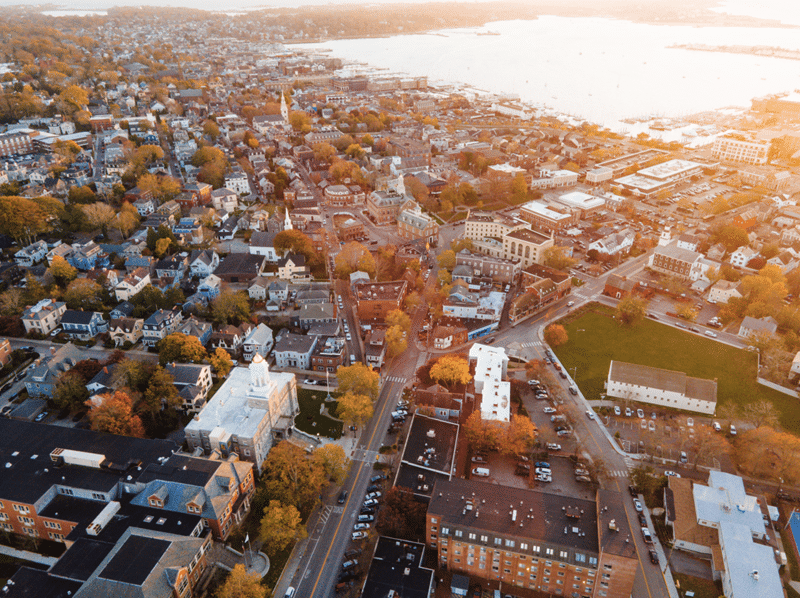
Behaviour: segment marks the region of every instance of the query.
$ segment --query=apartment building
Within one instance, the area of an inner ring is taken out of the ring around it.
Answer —
[[[753,165],[763,165],[767,163],[770,145],[770,141],[764,141],[738,134],[733,134],[717,138],[714,143],[712,149],[712,158],[722,161],[748,164]]]
[[[558,595],[586,598],[630,597],[639,563],[634,543],[630,542],[631,532],[619,492],[599,489],[595,500],[579,499],[555,494],[455,478],[436,481],[427,512],[426,539],[429,547],[436,550],[438,565],[450,571],[476,578],[501,582],[505,588],[512,586]]]
[[[355,293],[356,302],[359,319],[363,322],[369,320],[384,320],[388,313],[397,309],[401,309],[408,290],[408,282],[403,280],[390,282],[361,284],[356,288]]]
[[[553,238],[529,229],[522,229],[511,232],[502,239],[502,257],[506,260],[515,260],[520,262],[522,268],[526,268],[534,264],[539,264],[543,262],[545,251],[553,246],[554,242]]]

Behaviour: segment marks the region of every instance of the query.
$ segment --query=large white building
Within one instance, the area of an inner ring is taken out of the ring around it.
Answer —
[[[248,177],[246,173],[242,171],[236,171],[226,175],[224,184],[225,188],[240,195],[248,195],[251,193],[251,189]]]
[[[767,163],[770,145],[770,141],[764,141],[750,138],[746,138],[741,134],[730,134],[716,139],[712,148],[712,157],[722,161],[735,162],[756,165],[763,165]]]
[[[679,182],[686,179],[699,174],[703,171],[705,165],[691,161],[678,159],[673,159],[650,167],[644,168],[633,174],[616,179],[616,183],[632,191],[638,195],[647,197],[656,194],[660,191],[669,189]]]
[[[606,383],[606,393],[610,396],[665,407],[707,414],[715,413],[717,397],[717,385],[715,381],[689,377],[686,373],[611,360],[609,374]]]
[[[530,189],[536,189],[557,188],[577,184],[578,173],[568,170],[556,170],[552,171],[545,171],[541,173],[539,177],[533,179],[530,184]]]
[[[238,454],[240,459],[253,462],[260,473],[264,461],[272,446],[287,436],[294,423],[294,418],[299,412],[295,374],[271,371],[261,354],[256,354],[249,367],[237,367],[232,369],[227,379],[205,406],[185,428],[186,439],[190,450],[202,449],[207,455],[216,450],[224,457],[232,453]]]
[[[476,393],[481,395],[481,402],[480,406],[482,419],[506,423],[510,422],[510,411],[511,393],[510,382],[505,380],[509,358],[502,347],[494,347],[475,343],[470,349],[469,356],[470,361],[475,363],[474,385]]]

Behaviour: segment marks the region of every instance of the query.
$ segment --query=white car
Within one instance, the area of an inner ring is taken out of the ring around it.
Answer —
[[[552,477],[548,475],[537,475],[535,478],[536,481],[550,483],[548,482],[552,482]]]
[[[619,406],[614,406],[614,413],[616,416],[620,416],[621,414],[621,410]]]
[[[650,422],[649,420],[648,427],[649,431],[654,432],[656,428],[655,426],[655,422],[651,420]]]
[[[645,417],[644,412],[641,408],[639,409],[637,409],[637,416],[641,419],[643,419]]]
[[[370,529],[370,524],[368,523],[358,523],[354,525],[354,531],[361,531],[365,530]]]
[[[633,501],[634,507],[637,512],[641,512],[643,511],[643,507],[641,503],[638,499],[634,499]]]
[[[686,419],[687,426],[692,427],[693,427],[694,423],[694,422],[693,418],[690,417]]]
[[[546,448],[550,451],[559,451],[561,450],[561,446],[560,444],[552,443],[547,443]]]
[[[679,478],[682,476],[676,472],[669,470],[664,472],[664,475],[668,477],[675,477]]]
[[[368,538],[367,537],[367,533],[362,531],[359,531],[352,533],[352,541],[356,541]]]
[[[551,414],[556,413],[556,409],[551,407],[545,407],[542,411],[546,414]]]
[[[712,424],[714,431],[719,432],[722,430],[721,425],[717,422],[715,420]]]
[[[627,417],[631,417],[632,415],[632,411],[630,408],[626,407],[625,412],[625,416]]]

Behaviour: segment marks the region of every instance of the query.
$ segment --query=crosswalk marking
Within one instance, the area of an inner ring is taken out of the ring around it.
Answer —
[[[634,460],[630,457],[626,455],[624,459],[626,466],[630,469],[634,468],[636,466]]]
[[[319,522],[320,523],[324,526],[326,524],[329,517],[332,511],[332,507],[328,506],[326,506],[320,515]]]
[[[354,454],[351,458],[351,460],[355,461],[372,462],[376,461],[378,455],[379,455],[378,451],[371,450],[357,449]]]
[[[523,347],[527,347],[542,346],[542,342],[540,341],[534,341],[530,342],[524,343],[519,346]]]
[[[404,377],[392,376],[386,379],[387,382],[392,382],[405,383],[408,379]]]
[[[629,474],[627,470],[612,470],[607,473],[611,477],[628,477]]]

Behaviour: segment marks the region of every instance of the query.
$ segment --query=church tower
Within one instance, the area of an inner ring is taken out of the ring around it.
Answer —
[[[671,230],[670,226],[666,226],[662,232],[659,240],[658,245],[662,247],[668,245],[671,241]]]
[[[285,212],[285,216],[283,226],[283,230],[285,231],[294,229],[293,228],[292,223],[289,214],[289,212],[288,207]]]
[[[289,125],[289,111],[286,102],[285,96],[282,90],[281,93],[281,115],[283,119],[285,124]]]

